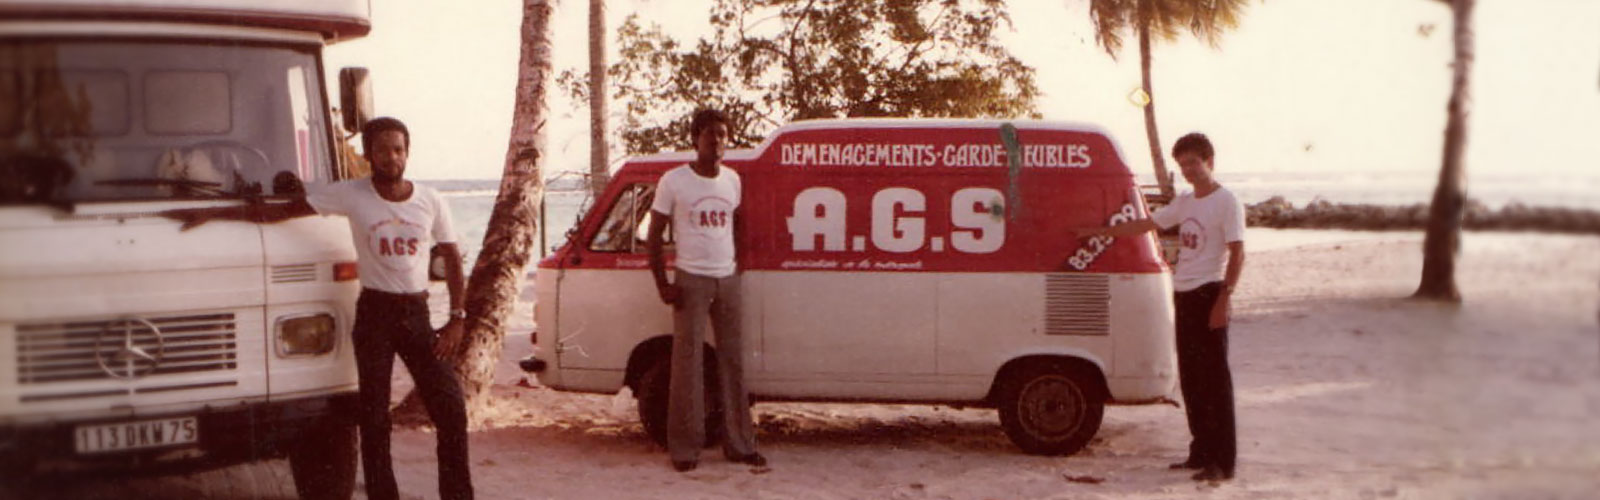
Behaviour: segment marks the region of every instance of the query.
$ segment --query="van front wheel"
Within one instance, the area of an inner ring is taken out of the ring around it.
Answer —
[[[1010,372],[1002,382],[998,396],[1000,421],[1008,437],[1026,453],[1043,455],[1068,455],[1081,450],[1098,431],[1104,411],[1104,401],[1094,377],[1081,368],[1060,362],[1038,362],[1028,364]]]
[[[667,418],[671,372],[670,351],[652,360],[640,377],[636,394],[638,415],[646,433],[653,441],[663,447],[667,445]],[[705,356],[704,371],[705,379],[704,395],[706,448],[721,443],[723,426],[723,415],[717,395],[719,386],[714,356],[708,351]]]

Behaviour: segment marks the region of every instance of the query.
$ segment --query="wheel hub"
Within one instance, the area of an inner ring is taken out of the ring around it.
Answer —
[[[1083,417],[1083,398],[1074,384],[1064,378],[1056,377],[1036,379],[1024,388],[1019,399],[1020,412],[1026,428],[1035,435],[1046,438],[1068,434],[1075,430]]]

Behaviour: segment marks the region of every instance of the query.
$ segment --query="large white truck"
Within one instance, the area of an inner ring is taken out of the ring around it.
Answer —
[[[315,216],[271,225],[224,221],[181,232],[178,222],[157,215],[167,209],[236,205],[299,196],[305,187],[349,177],[322,70],[323,47],[370,31],[368,0],[0,0],[0,483],[59,474],[192,470],[287,457],[301,498],[350,498],[357,456],[352,411],[357,383],[349,332],[354,319],[355,254],[345,220]],[[356,130],[371,108],[363,68],[349,68],[340,74],[345,129]]]

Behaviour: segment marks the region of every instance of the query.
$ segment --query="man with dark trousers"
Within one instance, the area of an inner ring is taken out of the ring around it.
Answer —
[[[384,117],[370,121],[362,128],[363,154],[373,168],[371,177],[307,187],[307,196],[285,203],[253,203],[241,206],[167,211],[163,215],[183,221],[185,230],[217,218],[268,223],[317,214],[347,216],[357,251],[359,279],[362,285],[352,333],[359,379],[361,453],[367,498],[389,500],[399,497],[392,464],[390,406],[392,368],[397,353],[410,371],[436,429],[440,497],[446,500],[473,499],[469,467],[464,394],[452,368],[432,354],[437,333],[431,327],[427,301],[429,249],[435,247],[444,258],[451,311],[444,335],[456,335],[465,317],[461,262],[448,207],[436,190],[404,179],[409,149],[409,131],[400,120]]]
[[[673,467],[682,473],[696,468],[705,437],[703,346],[708,323],[715,336],[721,407],[725,411],[723,453],[728,460],[760,467],[767,461],[756,449],[748,397],[743,384],[740,278],[737,267],[738,210],[743,186],[737,172],[720,164],[728,137],[728,119],[718,110],[702,109],[691,118],[690,137],[698,154],[693,162],[667,171],[657,183],[647,235],[651,269],[661,301],[673,307],[674,327],[668,401],[667,444]],[[668,283],[662,248],[664,230],[670,222],[676,249],[674,281]]]
[[[1181,227],[1179,256],[1173,278],[1179,376],[1191,437],[1188,459],[1171,465],[1175,469],[1199,469],[1193,479],[1215,481],[1233,478],[1237,454],[1232,381],[1227,359],[1230,300],[1244,265],[1244,209],[1236,197],[1213,177],[1215,150],[1205,135],[1193,132],[1177,140],[1171,152],[1193,190],[1177,197],[1172,203],[1154,212],[1149,219],[1139,219],[1111,227],[1074,229],[1082,237],[1102,235],[1120,237],[1176,226]]]

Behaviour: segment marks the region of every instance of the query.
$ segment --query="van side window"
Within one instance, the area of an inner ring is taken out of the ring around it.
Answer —
[[[598,252],[621,252],[637,254],[647,254],[646,244],[648,233],[648,227],[652,214],[650,207],[653,197],[655,185],[647,183],[635,183],[625,188],[611,207],[603,223],[590,242],[589,249]],[[670,226],[664,237],[664,241],[669,247],[672,240]]]

